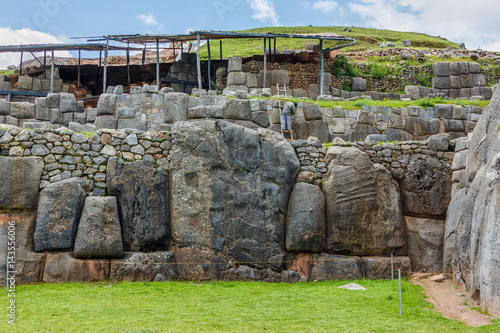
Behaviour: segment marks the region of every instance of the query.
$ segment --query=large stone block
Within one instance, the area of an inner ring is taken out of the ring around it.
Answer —
[[[359,257],[352,257],[324,254],[313,254],[313,265],[311,271],[311,279],[319,281],[344,280],[356,280],[361,279],[364,277],[362,261]]]
[[[403,217],[401,209],[401,202],[397,184],[388,170],[380,164],[373,164],[368,155],[355,148],[329,147],[325,160],[329,172],[323,175],[324,181],[322,188],[326,198],[327,233],[326,250],[334,252],[355,255],[386,255],[391,253],[405,254],[406,243]]]
[[[255,111],[257,112],[252,112],[252,122],[253,122],[260,126],[264,128],[266,128],[270,126],[270,122],[269,115],[264,111]]]
[[[126,118],[122,119],[118,119],[117,122],[117,129],[134,129],[144,131],[148,130],[147,129],[147,125],[145,120],[143,119],[129,118]]]
[[[15,260],[15,267],[9,267],[9,271],[16,271],[16,284],[23,283],[33,283],[40,282],[42,277],[44,254],[37,253],[33,253],[33,234],[35,229],[36,217],[36,212],[26,213],[0,214],[0,255],[4,260],[0,260],[0,282],[5,285],[6,281],[6,261],[7,255],[11,250],[7,251],[9,243],[13,241],[12,238],[15,234],[15,257],[24,260]]]
[[[391,279],[391,257],[361,257],[365,274],[367,279]],[[392,278],[398,279],[398,269],[400,269],[403,276],[409,276],[412,274],[412,270],[411,261],[409,257],[393,257],[393,274]]]
[[[116,197],[119,213],[125,251],[160,251],[168,249],[170,237],[168,174],[165,170],[155,169],[153,165],[142,161],[127,164],[117,157],[109,158],[107,169],[107,180],[108,192]]]
[[[432,65],[433,71],[436,77],[449,77],[450,75],[450,63],[446,62],[437,62],[439,63],[435,63]]]
[[[403,208],[405,215],[420,216],[445,216],[450,201],[451,187],[451,171],[448,165],[437,159],[426,155],[417,155],[411,155],[407,161],[408,167],[401,185],[401,195],[403,203]]]
[[[367,83],[366,79],[356,77],[352,79],[352,90],[355,91],[366,91],[367,89]]]
[[[265,261],[276,267],[280,267],[284,256],[284,221],[290,194],[300,164],[292,146],[278,134],[266,129],[253,130],[225,121],[199,121],[195,123],[179,122],[172,126],[172,144],[170,170],[171,179],[175,186],[171,188],[172,241],[179,247],[189,246],[224,253],[241,262],[256,262],[251,266],[265,266]]]
[[[319,187],[311,184],[303,183],[297,183],[293,189],[288,207],[286,230],[286,250],[292,252],[323,252],[325,241],[325,196]]]
[[[97,129],[116,129],[117,127],[118,121],[114,116],[108,115],[99,115],[101,116],[97,116],[94,123]]]
[[[86,180],[77,178],[73,178],[47,185],[41,192],[38,206],[38,210],[34,240],[34,249],[38,252],[50,250],[57,250],[72,249],[76,235],[86,196],[86,189],[87,185]]]
[[[188,106],[188,95],[184,93],[170,93],[165,96],[165,110],[166,108],[165,117],[165,123],[174,123],[178,121],[183,121],[187,120]]]
[[[115,114],[117,103],[117,95],[113,94],[101,94],[98,101],[97,108],[97,115],[100,116],[105,115],[109,115],[114,116]]]
[[[69,112],[77,112],[77,104],[75,95],[71,93],[61,93],[59,94],[60,98],[60,110],[62,113]]]
[[[19,76],[18,84],[17,88],[20,90],[29,91],[31,91],[33,86],[33,80],[30,76],[24,75],[23,76]]]
[[[308,103],[304,102],[302,105],[302,109],[304,117],[306,121],[319,120],[323,120],[323,114],[321,109],[317,103]]]
[[[445,221],[420,218],[405,217],[406,221],[408,252],[409,257],[411,258],[412,268],[414,272],[438,273],[443,271],[443,249],[445,226]]]
[[[305,122],[298,122],[292,121],[292,128],[296,136],[296,139],[306,139],[311,136],[318,138],[322,142],[330,142],[330,136],[329,129],[327,123],[323,120],[312,120]]]
[[[119,258],[123,257],[123,250],[122,237],[116,198],[111,196],[109,197],[95,197],[87,197],[80,220],[74,246],[74,257],[83,259],[94,258]]]
[[[355,141],[365,141],[366,137],[373,134],[380,134],[380,132],[373,126],[365,124],[357,123],[355,123],[352,127],[348,134],[348,141],[354,142]]]
[[[10,103],[3,99],[0,99],[0,116],[5,116],[10,115]]]
[[[461,75],[460,77],[461,87],[464,88],[472,88],[474,87],[474,83],[471,75]],[[439,88],[441,87],[437,87],[435,88]]]
[[[43,121],[50,121],[50,111],[48,107],[47,106],[47,98],[37,98],[35,101],[35,110],[36,114],[35,119]]]
[[[172,252],[156,252],[152,253],[128,252],[122,260],[111,260],[111,269],[110,278],[114,281],[142,281],[146,282],[155,281],[174,281],[178,279],[178,277],[175,260],[174,256]]]
[[[432,87],[435,89],[449,89],[451,88],[451,84],[450,77],[436,77],[432,79]]]
[[[37,206],[38,196],[41,176],[43,171],[44,165],[42,158],[38,157],[28,157],[16,158],[0,156],[0,169],[4,173],[0,180],[0,212],[35,210]]]
[[[71,252],[64,252],[60,253],[47,253],[45,265],[43,272],[43,282],[49,282],[53,283],[62,282],[97,282],[106,280],[110,278],[110,260],[84,260],[76,259],[73,257]]]
[[[195,248],[185,247],[187,248],[174,248],[173,251],[175,258],[176,266],[180,279],[194,281],[222,280],[224,272],[229,268],[230,261],[228,257],[210,250],[203,250]],[[210,265],[205,264],[210,262]]]
[[[420,87],[418,86],[405,86],[405,94],[410,98],[413,100],[416,100],[421,98]]]
[[[35,119],[36,114],[35,113],[35,105],[30,103],[24,102],[13,102],[11,103],[10,104],[10,115],[13,117],[20,119]]]
[[[234,72],[242,71],[242,57],[240,56],[233,56],[228,59],[228,68],[227,70],[229,73]]]
[[[228,99],[224,108],[224,119],[241,120],[251,120],[251,109],[249,100],[235,99]]]
[[[357,123],[365,124],[369,125],[373,125],[375,123],[376,117],[375,119],[375,114],[371,112],[368,112],[361,110],[357,112],[359,113],[358,114],[356,120]]]
[[[247,78],[247,74],[244,72],[230,72],[228,75],[227,81],[227,85],[229,86],[236,85],[246,85]]]

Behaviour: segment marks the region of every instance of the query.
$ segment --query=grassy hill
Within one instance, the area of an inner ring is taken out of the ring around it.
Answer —
[[[412,47],[417,48],[445,48],[449,46],[453,46],[457,47],[458,45],[443,38],[430,36],[422,33],[402,32],[397,31],[363,28],[351,27],[352,31],[349,34],[343,31],[345,27],[269,27],[238,31],[240,32],[257,33],[303,34],[312,33],[335,33],[344,36],[356,39],[356,45],[346,48],[345,51],[361,51],[375,49],[383,42],[392,42],[401,48],[403,41],[408,39],[412,41]],[[263,39],[235,39],[223,41],[223,58],[237,55],[247,57],[263,53]],[[290,39],[277,39],[277,40],[277,47],[280,51],[284,49],[305,49],[307,43],[314,42],[318,40]],[[213,41],[211,44],[211,52],[212,58],[220,58],[219,41]],[[339,45],[339,44],[333,41],[325,41],[325,49]],[[208,59],[208,52],[206,46],[201,49],[202,59]]]

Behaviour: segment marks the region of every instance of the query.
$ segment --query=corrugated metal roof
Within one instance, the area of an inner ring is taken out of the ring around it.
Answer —
[[[30,44],[28,45],[10,45],[0,46],[0,53],[11,52],[31,52],[56,51],[76,51],[80,50],[89,51],[104,51],[106,48],[106,44]],[[126,50],[128,47],[113,46],[109,45],[109,50]],[[142,51],[142,49],[134,48],[128,48],[132,50]]]

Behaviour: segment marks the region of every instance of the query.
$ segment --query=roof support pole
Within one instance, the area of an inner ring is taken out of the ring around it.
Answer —
[[[266,83],[267,61],[267,57],[266,42],[266,38],[264,38],[264,58],[263,75],[263,88],[266,88]]]
[[[146,55],[146,46],[145,44],[144,49],[142,55],[142,65],[146,64],[145,63]]]
[[[23,56],[23,52],[21,52],[20,59],[19,74],[20,77],[22,74],[22,70]]]
[[[199,89],[203,89],[202,84],[201,65],[200,52],[200,45],[201,41],[200,38],[200,34],[197,34],[197,63],[198,81],[198,87]]]
[[[54,74],[55,66],[54,51],[52,48],[51,53],[52,60],[51,63],[51,69],[50,86],[50,92],[53,93],[54,91]]]
[[[30,52],[31,54],[38,63],[42,66],[43,66],[43,64],[33,52]]]
[[[220,60],[224,59],[223,58],[223,51],[222,40],[220,40]]]
[[[276,52],[277,54],[276,49],[276,45],[277,41],[276,43],[276,38],[274,38],[273,53],[276,57]]]
[[[99,69],[102,65],[102,59],[101,61],[102,57],[102,51],[103,50],[99,51]]]
[[[324,71],[325,67],[324,60],[323,43],[323,39],[320,39],[320,62],[321,66],[320,79],[320,94],[323,95],[325,94],[325,78]]]
[[[268,39],[269,49],[269,62],[273,62],[273,59],[271,45],[271,38]]]
[[[129,87],[131,83],[130,68],[130,57],[129,42],[127,42],[126,58],[127,62],[127,83]]]
[[[159,38],[156,38],[156,79],[158,90],[160,90],[160,83],[161,85],[160,78],[160,55],[159,42]]]
[[[103,94],[106,93],[107,87],[107,64],[108,52],[109,40],[110,39],[106,38],[106,43],[104,59],[104,64],[103,83]]]
[[[210,39],[207,39],[208,57],[208,80],[209,90],[212,90],[211,77],[211,56],[210,43]]]
[[[176,53],[175,42],[172,42],[173,55],[173,59],[175,62],[176,58]],[[181,44],[182,46],[182,43]]]
[[[80,85],[81,69],[81,50],[79,50],[78,53],[78,72],[77,85],[77,89],[80,89]]]
[[[47,51],[44,51],[44,62],[43,66],[45,67],[46,65]]]

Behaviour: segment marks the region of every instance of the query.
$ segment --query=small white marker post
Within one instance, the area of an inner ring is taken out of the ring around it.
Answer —
[[[403,313],[402,312],[402,299],[401,282],[401,271],[402,270],[398,269],[399,288],[399,297],[400,311],[400,315],[401,317]]]

